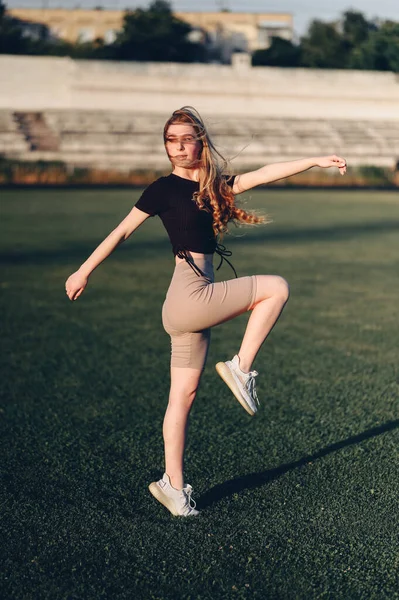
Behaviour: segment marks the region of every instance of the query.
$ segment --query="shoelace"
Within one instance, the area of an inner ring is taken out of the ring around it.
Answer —
[[[187,485],[183,490],[187,498],[187,511],[185,512],[190,512],[191,510],[196,508],[196,503],[192,497],[191,497],[193,490],[194,489],[190,486],[192,485]]]
[[[256,371],[252,371],[248,373],[249,376],[246,382],[245,381],[245,386],[249,393],[251,397],[253,397],[257,404],[260,405],[256,390],[256,385],[255,378],[258,374],[258,372]]]

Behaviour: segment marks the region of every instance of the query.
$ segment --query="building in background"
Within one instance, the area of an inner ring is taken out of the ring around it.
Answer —
[[[222,12],[181,12],[175,13],[177,17],[189,23],[193,28],[190,39],[207,45],[211,59],[217,62],[229,63],[234,52],[246,52],[251,53],[256,50],[269,48],[272,37],[276,36],[289,40],[293,38],[293,16],[288,13],[241,13],[220,11]],[[114,42],[118,32],[122,27],[124,12],[119,10],[39,9],[15,8],[8,11],[10,15],[23,21],[27,24],[41,24],[47,26],[52,37],[63,39],[72,42],[90,42],[101,37],[107,45]]]

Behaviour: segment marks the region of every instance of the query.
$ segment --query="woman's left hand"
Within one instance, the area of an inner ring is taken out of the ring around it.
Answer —
[[[329,155],[331,156],[317,157],[316,160],[316,165],[322,168],[337,167],[341,175],[345,175],[347,166],[346,164],[346,160],[336,155]]]

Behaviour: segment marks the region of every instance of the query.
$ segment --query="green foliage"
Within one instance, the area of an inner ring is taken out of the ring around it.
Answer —
[[[399,72],[399,24],[391,21],[376,23],[367,20],[362,13],[354,11],[346,11],[339,22],[331,23],[315,20],[310,24],[307,34],[301,38],[299,45],[277,38],[273,38],[271,45],[268,49],[255,51],[253,55],[253,66],[262,65],[284,67],[294,67],[298,66],[314,68],[329,68],[340,69],[349,68]]]
[[[44,29],[41,39],[34,40],[24,36],[22,23],[6,15],[4,5],[0,5],[0,53],[42,55],[69,56],[75,58],[156,61],[173,61],[182,62],[203,61],[205,57],[203,45],[189,42],[188,35],[192,29],[190,25],[174,16],[169,3],[162,0],[156,0],[146,9],[138,9],[132,12],[128,11],[125,15],[123,29],[113,44],[104,44],[103,39],[98,39],[93,42],[79,43],[72,44],[63,40],[54,40],[47,36],[48,32]]]
[[[203,60],[204,56],[202,48],[199,44],[192,43],[187,39],[191,30],[191,26],[173,15],[169,3],[162,0],[155,0],[147,10],[141,9],[125,13],[123,29],[116,39],[114,46],[114,54],[115,58],[123,60],[190,62],[197,60]]]
[[[356,169],[369,185],[392,185],[393,174],[392,170],[388,170],[381,167],[370,165],[364,165],[360,166]]]
[[[376,25],[366,20],[362,13],[351,11],[346,11],[343,16],[342,27],[342,31],[343,37],[347,45],[351,49],[366,41],[368,39],[370,32],[377,29]]]
[[[370,34],[368,38],[361,44],[353,49],[349,64],[351,68],[399,72],[399,23],[388,21],[381,24],[381,26]]]
[[[73,56],[74,45],[62,40],[53,40],[49,38],[47,26],[42,25],[39,37],[34,39],[24,33],[23,24],[19,19],[9,16],[6,11],[5,3],[0,3],[0,54],[35,55]]]
[[[7,15],[4,2],[0,2],[0,53],[42,55],[69,56],[74,58],[176,62],[201,62],[219,57],[218,50],[208,55],[204,45],[190,41],[188,37],[193,27],[174,15],[169,2],[162,0],[154,0],[147,9],[139,8],[133,11],[127,11],[124,18],[123,29],[113,44],[105,44],[101,38],[93,42],[73,44],[62,40],[52,40],[45,25],[39,40],[24,35],[22,22]],[[268,49],[257,50],[253,55],[253,66],[259,66],[329,68],[341,69],[348,68],[399,72],[399,24],[391,21],[376,22],[368,21],[362,13],[351,10],[345,12],[339,22],[328,23],[318,20],[312,21],[306,35],[296,44],[278,37],[273,38]]]
[[[273,37],[269,48],[255,51],[252,56],[252,62],[253,66],[267,66],[290,67],[295,67],[300,65],[300,55],[301,51],[299,47],[290,41],[277,37]]]
[[[346,53],[342,37],[333,23],[325,23],[315,19],[310,25],[307,35],[301,39],[301,62],[302,66],[314,68],[332,68],[338,69],[346,67]]]
[[[301,66],[327,68],[351,68],[367,70],[391,71],[399,72],[399,24],[391,21],[386,21],[379,24],[367,21],[361,13],[347,10],[340,23],[324,23],[320,21],[313,21],[310,26],[308,34],[301,39]]]
[[[11,17],[6,13],[6,8],[4,3],[0,2],[0,54],[28,54],[29,42],[24,36],[18,20]]]

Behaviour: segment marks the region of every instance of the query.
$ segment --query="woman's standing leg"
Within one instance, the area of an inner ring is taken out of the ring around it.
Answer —
[[[179,332],[170,327],[164,322],[166,328],[171,337],[172,346],[171,369],[171,383],[168,404],[164,419],[163,430],[165,457],[165,473],[162,479],[157,482],[153,482],[149,487],[151,493],[175,515],[188,516],[195,516],[198,512],[192,502],[191,495],[192,489],[190,485],[185,485],[183,472],[184,464],[184,454],[189,414],[199,386],[208,351],[210,339],[210,329],[194,332]]]
[[[184,483],[183,472],[184,463],[183,459],[189,414],[197,392],[209,349],[211,333],[210,329],[194,332],[180,332],[175,330],[168,324],[166,315],[164,313],[164,325],[171,338],[171,381],[168,405],[164,418],[163,431],[165,455],[165,470],[171,481],[172,486],[177,489],[182,489]]]
[[[168,404],[163,423],[163,430],[165,457],[165,471],[169,476],[172,486],[176,489],[182,489],[184,484],[183,474],[184,460],[184,452],[189,414],[196,395],[202,373],[202,369],[171,367],[171,384]]]

